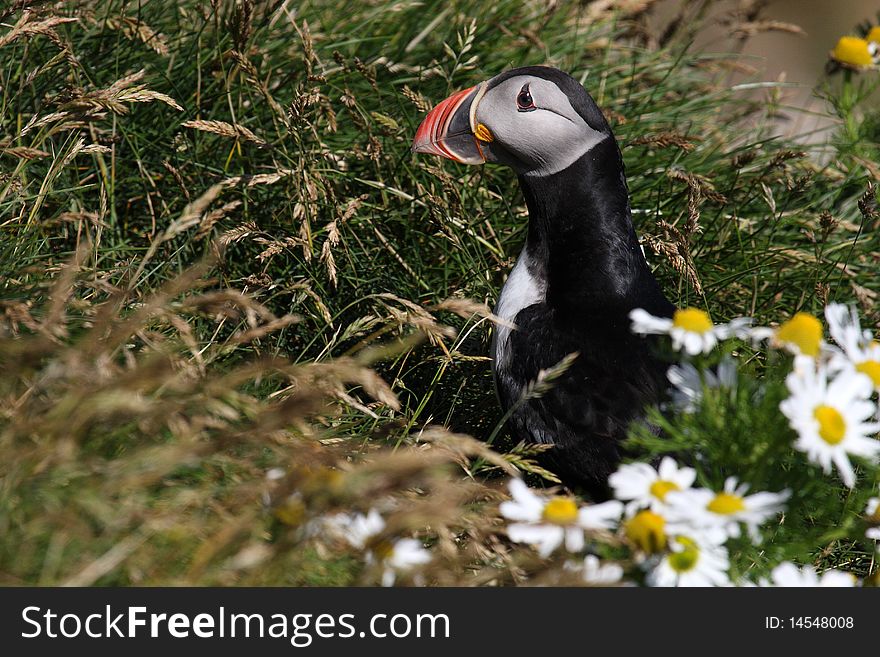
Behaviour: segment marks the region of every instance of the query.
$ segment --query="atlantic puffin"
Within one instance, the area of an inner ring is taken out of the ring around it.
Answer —
[[[639,307],[658,317],[671,317],[675,310],[648,267],[633,225],[621,150],[601,110],[582,85],[565,72],[544,65],[511,69],[446,99],[429,112],[415,133],[411,151],[436,155],[467,164],[499,163],[514,169],[529,213],[526,242],[502,289],[494,312],[515,327],[496,326],[492,343],[492,362],[498,396],[515,439],[552,445],[544,454],[545,464],[568,486],[598,499],[608,496],[607,477],[615,470],[622,456],[621,443],[631,422],[641,417],[647,405],[658,401],[666,388],[666,366],[657,356],[652,339],[632,334],[628,314]],[[524,390],[542,371],[559,363],[570,353],[577,357],[549,391],[539,397],[523,400]]]

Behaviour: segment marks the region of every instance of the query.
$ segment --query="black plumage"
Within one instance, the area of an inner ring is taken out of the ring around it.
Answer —
[[[538,178],[518,177],[530,213],[526,248],[530,256],[530,274],[546,286],[546,300],[523,309],[513,319],[517,329],[508,337],[506,365],[495,362],[495,377],[502,408],[513,409],[509,421],[514,436],[532,442],[552,442],[554,447],[545,454],[546,464],[570,485],[582,486],[595,496],[604,497],[607,479],[620,460],[620,441],[625,437],[628,425],[641,414],[646,405],[658,400],[665,385],[665,366],[653,353],[650,339],[631,334],[628,314],[633,308],[643,308],[656,316],[670,317],[675,309],[662,293],[643,256],[631,220],[622,160],[616,141],[609,139],[600,143],[571,166],[551,176]],[[523,402],[518,401],[529,382],[574,351],[578,357],[543,396]]]

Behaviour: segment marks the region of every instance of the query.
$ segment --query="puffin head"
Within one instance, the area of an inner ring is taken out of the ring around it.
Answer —
[[[417,130],[412,147],[412,152],[434,154],[467,164],[500,163],[513,168],[518,174],[530,176],[545,176],[564,170],[603,140],[613,138],[610,128],[601,111],[582,85],[569,75],[555,68],[540,66],[531,66],[509,70],[475,86],[452,95],[429,112]]]

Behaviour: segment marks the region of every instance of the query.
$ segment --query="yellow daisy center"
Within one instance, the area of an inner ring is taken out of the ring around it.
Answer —
[[[744,501],[742,497],[738,495],[724,492],[717,494],[708,504],[706,508],[713,513],[724,515],[730,515],[746,509]]]
[[[873,62],[871,55],[868,49],[868,41],[857,37],[844,36],[840,38],[835,47],[832,53],[832,57],[839,62],[853,66],[860,67],[872,66]]]
[[[640,512],[625,523],[624,530],[628,539],[634,543],[642,550],[647,553],[654,553],[662,551],[665,547],[667,541],[665,533],[665,519],[658,514],[646,510]]]
[[[706,312],[696,308],[686,308],[675,311],[673,317],[673,326],[683,329],[686,331],[701,334],[708,332],[714,327],[710,317]]]
[[[369,547],[373,553],[374,553],[378,560],[383,561],[388,559],[394,554],[394,545],[388,539],[380,539],[370,543]]]
[[[865,361],[856,365],[856,370],[870,377],[875,387],[880,389],[880,362],[873,360]]]
[[[696,565],[699,559],[699,549],[694,541],[686,537],[680,536],[675,539],[677,543],[684,548],[680,551],[671,553],[668,558],[669,565],[677,572],[682,573],[692,570]]]
[[[873,26],[869,32],[866,37],[866,41],[871,42],[880,43],[880,26]]]
[[[665,501],[665,497],[668,492],[680,490],[680,486],[674,482],[666,480],[657,480],[651,484],[649,491],[652,495],[661,501]]]
[[[303,476],[299,483],[299,490],[308,497],[324,496],[329,497],[337,496],[343,491],[345,483],[345,478],[342,472],[326,467],[322,466],[314,469],[309,468],[303,471]]]
[[[545,504],[542,514],[543,520],[550,523],[564,525],[571,524],[577,519],[578,513],[578,509],[576,504],[573,499],[564,497],[556,497],[551,499]]]
[[[819,436],[826,442],[831,445],[837,445],[844,439],[846,431],[846,421],[840,412],[836,409],[827,405],[819,405],[814,410],[813,414],[819,425]]]
[[[285,524],[293,527],[297,527],[304,521],[306,514],[306,508],[304,503],[300,497],[296,496],[292,496],[282,504],[275,508],[273,512],[276,518]]]
[[[822,326],[818,319],[808,313],[798,312],[792,318],[781,325],[777,331],[776,336],[779,341],[797,346],[802,354],[814,357],[818,356],[823,333]]]

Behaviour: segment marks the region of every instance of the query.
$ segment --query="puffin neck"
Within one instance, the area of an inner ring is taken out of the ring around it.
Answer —
[[[529,225],[526,246],[533,274],[547,282],[547,303],[558,309],[575,309],[581,312],[588,306],[627,311],[660,292],[643,256],[632,222],[621,155],[614,139],[605,139],[564,170],[547,176],[519,175],[519,181],[529,212]]]

